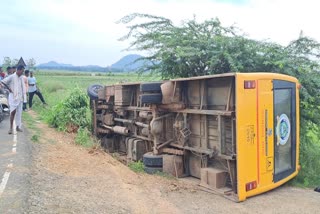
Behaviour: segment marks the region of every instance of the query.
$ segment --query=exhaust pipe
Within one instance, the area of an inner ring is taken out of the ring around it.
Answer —
[[[114,132],[120,134],[127,135],[131,132],[130,131],[127,127],[117,126],[113,126],[113,127],[105,125],[101,125],[104,127]]]

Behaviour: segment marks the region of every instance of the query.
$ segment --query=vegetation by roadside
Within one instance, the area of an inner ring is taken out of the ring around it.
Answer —
[[[137,162],[130,162],[128,165],[129,168],[133,171],[139,173],[144,173],[144,166],[143,162],[139,161]]]
[[[39,118],[34,118],[29,114],[24,112],[22,115],[23,120],[26,126],[31,133],[31,137],[30,139],[31,141],[36,143],[40,142],[41,130],[36,126],[36,122],[37,124]]]
[[[38,81],[38,85],[44,96],[48,105],[47,107],[43,106],[39,99],[35,96],[34,101],[33,110],[39,114],[39,120],[47,123],[51,126],[61,131],[76,133],[74,141],[77,144],[89,148],[94,146],[95,139],[91,136],[91,115],[89,107],[89,100],[86,93],[86,90],[89,85],[96,83],[104,85],[118,83],[116,82],[149,81],[158,80],[159,76],[149,74],[139,75],[135,73],[90,73],[78,72],[56,71],[52,70],[48,71],[44,71],[37,71],[35,75]],[[35,135],[32,140],[37,141],[39,135]],[[33,129],[34,125],[29,127]]]

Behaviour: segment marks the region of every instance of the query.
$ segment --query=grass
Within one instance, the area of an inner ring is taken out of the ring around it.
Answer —
[[[131,82],[154,81],[161,79],[159,76],[151,75],[152,74],[139,75],[136,73],[111,73],[83,72],[48,70],[39,70],[41,71],[36,71],[35,76],[37,80],[37,84],[39,87],[43,95],[45,100],[48,104],[49,108],[55,105],[62,100],[69,96],[72,90],[77,87],[86,92],[87,87],[93,84],[109,85],[121,82]],[[34,96],[33,103],[33,108],[41,117],[42,121],[48,112],[42,105],[40,99],[36,96]]]
[[[22,115],[22,118],[25,123],[26,123],[27,127],[33,130],[38,129],[35,124],[35,121],[33,117],[29,114],[24,112]]]
[[[49,106],[53,106],[57,103],[62,100],[66,97],[70,95],[72,89],[78,87],[84,91],[92,84],[97,84],[108,85],[117,83],[122,82],[131,82],[154,81],[159,80],[161,77],[149,74],[143,75],[139,75],[135,73],[98,73],[94,72],[95,76],[92,76],[92,73],[55,71],[56,70],[44,71],[40,70],[35,73],[36,78],[40,89],[45,99]],[[41,103],[38,97],[34,95],[34,108],[40,115],[47,113],[42,108]]]
[[[39,135],[32,135],[31,140],[31,141],[35,142],[39,142]]]
[[[26,127],[30,130],[32,134],[31,141],[34,142],[40,142],[41,130],[36,125],[37,122],[35,118],[33,118],[30,114],[23,112],[22,117],[23,121],[26,123]]]
[[[85,128],[80,128],[77,133],[76,137],[75,138],[75,143],[77,144],[85,147],[88,148],[93,146],[93,142],[90,136],[90,132]]]
[[[170,174],[163,172],[158,171],[158,172],[155,173],[155,175],[166,178],[167,179],[176,179],[176,177],[175,177]]]
[[[143,162],[139,161],[137,162],[130,162],[128,165],[129,168],[133,171],[138,173],[142,173],[146,172],[144,170],[144,166]]]

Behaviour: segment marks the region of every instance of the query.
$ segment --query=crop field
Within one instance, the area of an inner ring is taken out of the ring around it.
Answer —
[[[41,91],[44,95],[47,102],[50,106],[55,105],[59,101],[63,99],[69,95],[73,89],[77,87],[85,91],[89,85],[94,84],[100,84],[105,85],[118,83],[123,82],[130,82],[151,81],[155,81],[160,79],[160,77],[155,75],[148,74],[140,75],[136,73],[95,73],[97,72],[89,73],[81,72],[59,71],[51,70],[49,71],[37,71],[35,74],[39,87]],[[35,97],[34,102],[38,103],[39,101],[37,97]]]

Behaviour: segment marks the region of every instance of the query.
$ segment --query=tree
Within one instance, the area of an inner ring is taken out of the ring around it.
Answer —
[[[6,56],[5,58],[4,56],[2,67],[7,68],[5,67],[13,66],[17,66],[17,64],[19,60],[17,59],[11,59],[11,58]],[[36,62],[34,58],[29,58],[31,59],[27,59],[26,62],[28,69],[34,69],[34,70],[36,69],[35,64],[36,66]]]
[[[11,66],[17,66],[17,65],[19,61],[18,59],[12,59],[11,62]]]
[[[282,46],[273,42],[252,40],[246,37],[240,30],[233,26],[223,27],[217,18],[198,23],[196,18],[182,22],[180,26],[175,26],[171,20],[163,17],[135,13],[122,18],[119,23],[129,24],[142,17],[142,21],[128,26],[129,32],[119,40],[132,39],[128,50],[149,51],[149,56],[139,59],[152,61],[152,64],[142,69],[160,73],[163,78],[186,77],[231,72],[277,72],[297,77],[303,86],[300,91],[301,129],[301,162],[303,170],[297,180],[307,185],[320,183],[320,127],[320,83],[320,44],[316,41],[305,36],[301,32],[298,39],[293,41],[287,46]]]
[[[3,65],[3,67],[16,66],[19,60],[17,59],[11,59],[11,58],[6,56],[5,58],[4,56],[3,63],[2,67]]]
[[[10,57],[4,57],[2,67],[6,67],[4,68],[11,66],[11,61]]]
[[[35,64],[36,66],[36,62],[34,58],[29,58],[31,59],[26,60],[27,68],[33,70],[35,70],[36,69]]]

